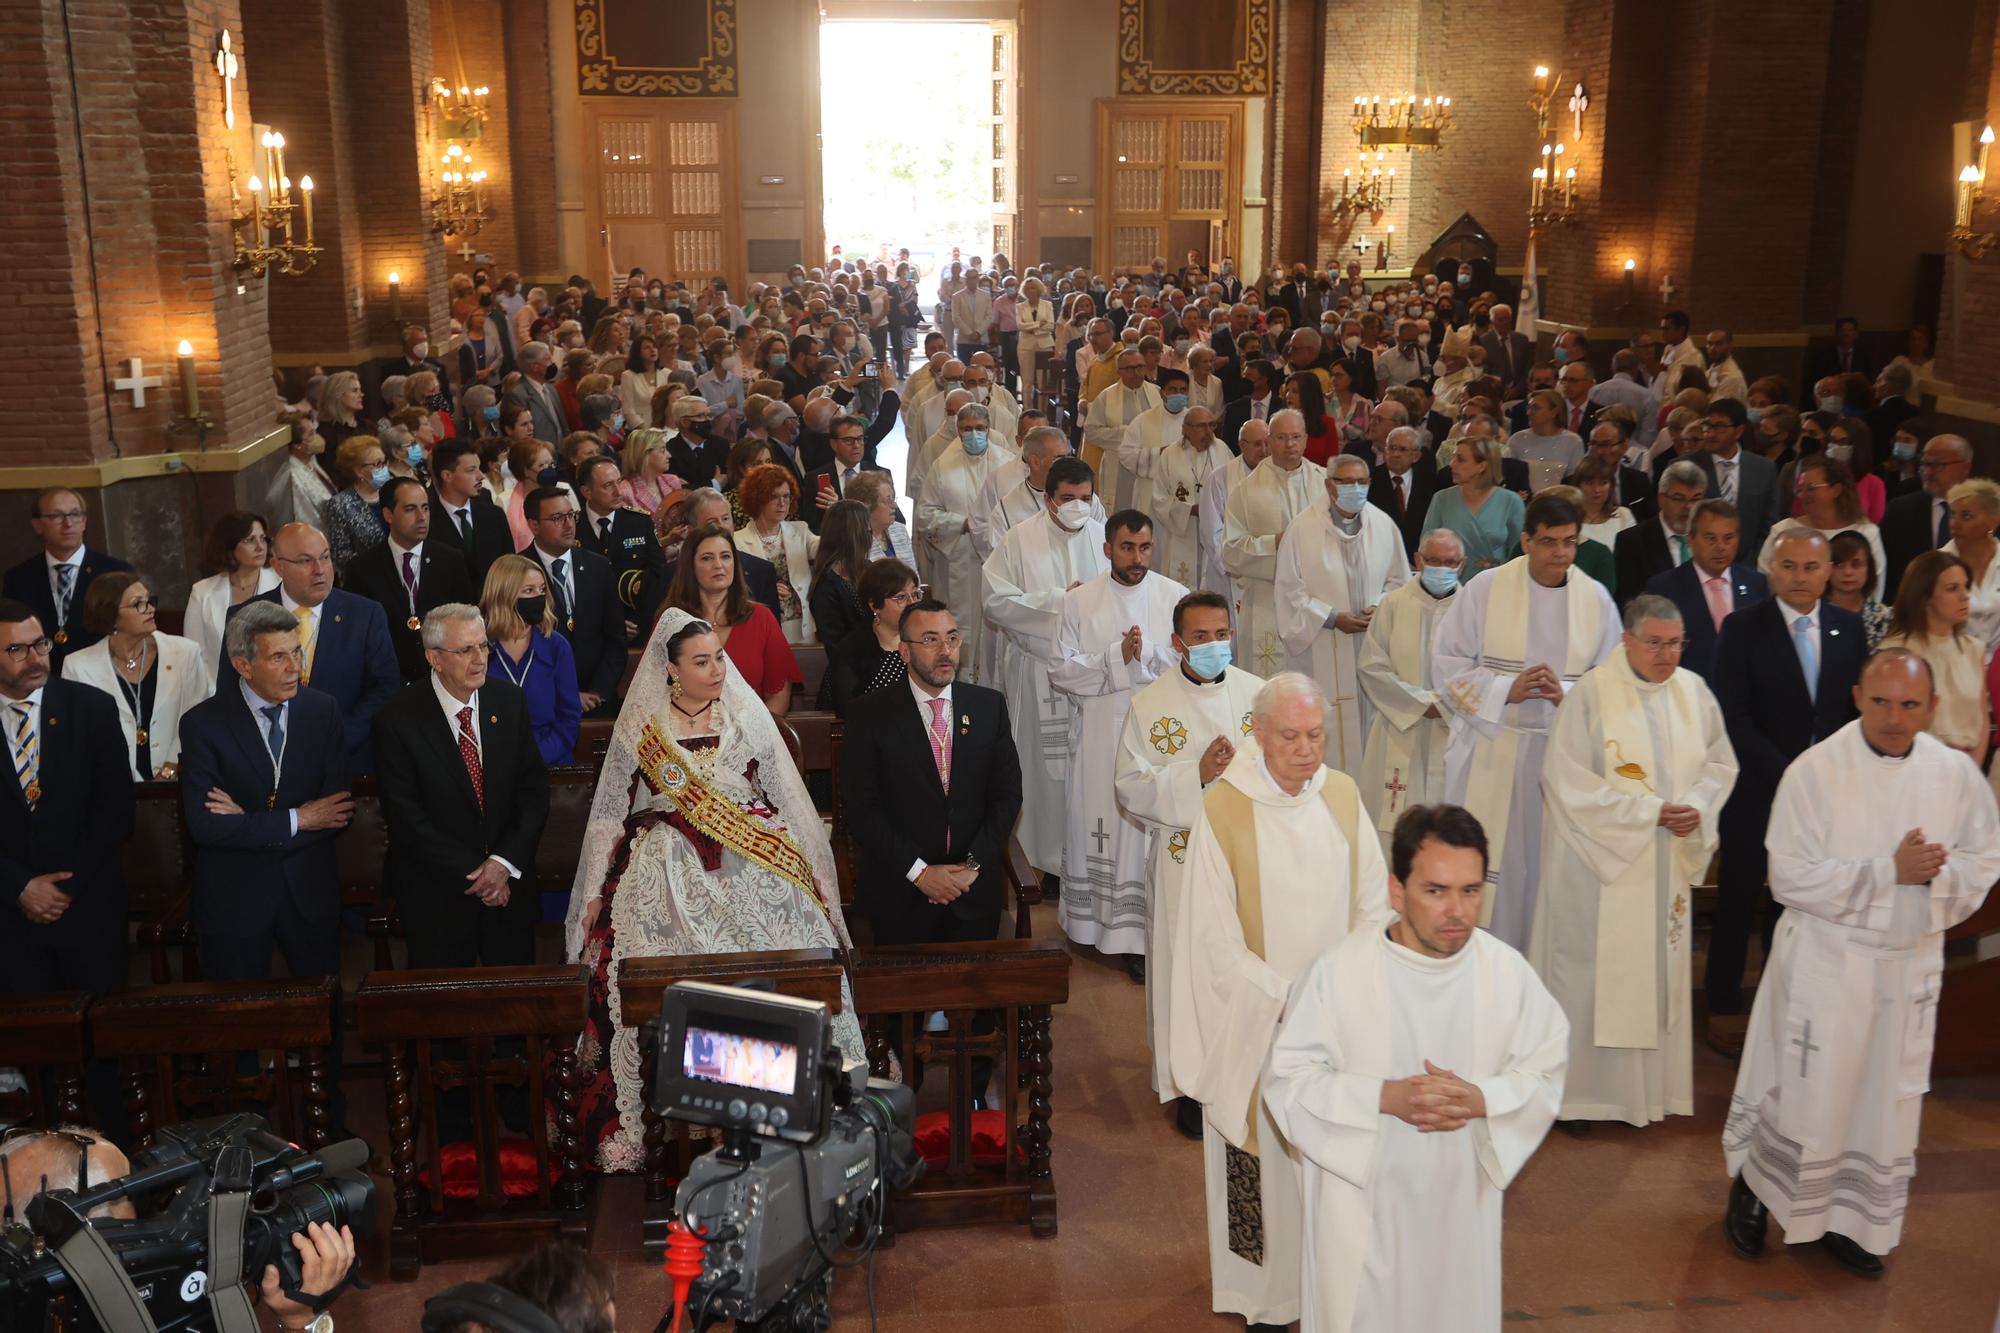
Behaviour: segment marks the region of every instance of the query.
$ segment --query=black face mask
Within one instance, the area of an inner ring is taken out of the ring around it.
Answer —
[[[710,422],[706,419],[691,419],[684,423],[681,429],[682,434],[692,439],[701,440],[707,438]]]
[[[558,469],[552,464],[539,470],[536,475],[536,481],[539,486],[548,487],[556,485],[559,479]]]
[[[518,597],[515,609],[522,620],[530,629],[539,628],[542,624],[546,613],[547,596]]]

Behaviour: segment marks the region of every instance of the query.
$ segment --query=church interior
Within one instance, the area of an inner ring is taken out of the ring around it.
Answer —
[[[0,176],[15,182],[0,228],[11,317],[0,328],[0,566],[39,562],[48,496],[76,498],[90,546],[141,570],[165,631],[179,631],[225,514],[266,511],[292,467],[348,465],[305,445],[323,385],[359,381],[362,433],[397,417],[383,383],[436,361],[447,412],[475,445],[492,438],[521,344],[512,315],[532,288],[596,314],[628,297],[693,324],[692,300],[744,306],[902,260],[918,275],[905,364],[866,366],[908,396],[951,299],[938,282],[955,264],[1089,277],[1080,291],[1187,266],[1276,294],[1296,270],[1411,297],[1441,270],[1515,313],[1538,367],[1582,354],[1599,384],[1670,315],[1725,335],[1744,381],[1782,380],[1793,419],[1828,405],[1814,385],[1904,363],[1910,416],[1970,449],[1972,476],[2000,478],[2000,198],[1985,175],[2000,108],[2000,0],[1680,0],[469,0],[17,0],[0,11]],[[89,1068],[116,1060],[132,1148],[248,1093],[298,1142],[346,1128],[369,1142],[374,1215],[333,1321],[379,1331],[419,1327],[425,1301],[556,1237],[579,1243],[610,1273],[618,1329],[650,1329],[671,1298],[661,1250],[676,1184],[709,1138],[649,1116],[643,1162],[619,1174],[584,1169],[575,1049],[589,990],[561,928],[613,722],[586,706],[573,754],[548,768],[549,818],[522,888],[543,900],[533,966],[412,972],[381,859],[388,816],[366,791],[337,847],[342,908],[338,975],[205,980],[191,914],[199,855],[175,777],[142,782],[122,864],[129,889],[127,990],[0,995],[0,1121],[76,1121]],[[992,1331],[1243,1329],[1244,1315],[1213,1312],[1202,1153],[1154,1091],[1147,990],[1119,956],[1070,940],[1044,865],[1012,846],[999,939],[968,944],[696,954],[626,973],[626,1023],[674,981],[775,977],[780,992],[839,1001],[849,975],[875,1066],[921,1042],[934,1072],[916,1096],[929,1174],[870,1259],[833,1279],[833,1329]],[[1693,1115],[1556,1128],[1506,1191],[1503,1322],[1550,1333],[1986,1330],[2000,1313],[2000,900],[1949,929],[1907,1227],[1882,1281],[1861,1282],[1809,1245],[1743,1260],[1718,1225],[1732,1193],[1720,1146],[1737,1060],[1693,1034]],[[794,645],[806,676],[780,726],[848,875],[852,818],[839,796],[843,720],[815,702],[829,650]],[[1084,423],[1058,364],[1021,359],[1014,396],[1070,435]],[[1714,879],[1693,886],[1692,1016],[1701,1025]],[[901,480],[925,444],[903,419],[869,440],[869,457]],[[469,1087],[479,1108],[448,1172],[437,1111]],[[1007,1072],[996,1111],[972,1076],[998,1058]],[[508,1097],[533,1101],[528,1133],[503,1126]],[[1393,1260],[1448,1271],[1461,1257],[1433,1251]],[[467,334],[505,324],[492,351]]]

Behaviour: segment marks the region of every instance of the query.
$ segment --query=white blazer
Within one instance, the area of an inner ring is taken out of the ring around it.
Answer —
[[[190,590],[183,628],[183,635],[193,643],[212,672],[219,673],[223,659],[223,629],[230,606],[229,574],[221,573],[197,581]],[[269,566],[260,571],[255,595],[260,595],[279,586],[280,578]]]
[[[150,760],[155,767],[180,760],[179,723],[184,713],[214,693],[215,669],[207,666],[199,648],[189,638],[158,632],[154,637],[159,659],[155,698],[149,729]],[[136,750],[137,718],[111,662],[108,638],[66,656],[61,673],[64,679],[104,691],[116,702],[127,749],[126,764],[131,770]]]
[[[809,645],[816,643],[809,603],[811,563],[819,541],[804,522],[786,519],[780,524],[785,568],[780,574],[796,593],[800,608],[800,621],[784,623],[789,643]],[[739,550],[763,558],[769,558],[754,521],[734,531],[735,543]]]

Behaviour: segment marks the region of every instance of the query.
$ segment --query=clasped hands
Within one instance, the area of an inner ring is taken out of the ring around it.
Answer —
[[[953,865],[929,864],[918,876],[914,883],[927,899],[939,905],[946,905],[970,890],[977,879],[978,873],[973,867],[961,863]]]
[[[1688,837],[1700,827],[1701,817],[1699,810],[1687,805],[1670,803],[1662,805],[1657,824],[1677,837]]]
[[[1485,1096],[1477,1086],[1425,1059],[1425,1074],[1384,1081],[1379,1100],[1379,1111],[1400,1119],[1425,1133],[1457,1131],[1471,1121],[1486,1116]]]
[[[1542,700],[1557,704],[1562,701],[1563,691],[1560,678],[1552,668],[1545,664],[1537,664],[1529,667],[1516,676],[1507,696],[1508,704],[1517,704],[1530,700]]]
[[[1911,830],[1898,845],[1894,855],[1897,883],[1903,885],[1922,885],[1931,882],[1947,863],[1947,850],[1943,845],[1926,841],[1922,829],[1916,828]]]
[[[297,807],[297,827],[299,832],[344,829],[352,818],[354,804],[350,793],[342,791],[308,801]],[[211,787],[206,798],[206,809],[211,815],[227,816],[244,814],[243,808],[221,787]]]

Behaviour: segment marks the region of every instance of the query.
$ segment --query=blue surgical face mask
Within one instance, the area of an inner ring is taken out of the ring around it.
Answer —
[[[983,430],[972,430],[961,436],[961,441],[966,452],[971,455],[976,456],[984,453],[988,447],[988,439],[987,432]]]
[[[1171,414],[1179,414],[1186,410],[1189,397],[1185,394],[1167,394],[1164,399],[1165,408]]]
[[[1352,515],[1360,513],[1367,500],[1368,485],[1361,483],[1338,483],[1336,489],[1336,502],[1343,512]]]
[[[617,433],[622,432],[625,419],[623,413],[617,413],[610,420],[609,426],[612,433]]]
[[[1752,425],[1758,424],[1764,416],[1765,408],[1754,405],[1746,405],[1745,410],[1748,423]]]
[[[537,485],[545,487],[554,486],[560,478],[557,468],[552,464],[539,470],[535,478]]]
[[[1904,439],[1896,439],[1892,446],[1892,455],[1898,462],[1907,462],[1917,457],[1917,450],[1914,442]]]
[[[1838,396],[1822,396],[1817,401],[1817,406],[1820,411],[1837,414],[1842,412],[1845,404],[1843,399]]]
[[[1452,594],[1458,585],[1459,573],[1456,568],[1448,567],[1425,566],[1420,573],[1420,578],[1425,590],[1434,596],[1441,597]]]
[[[497,422],[500,412],[498,403],[489,404],[482,408],[482,417],[489,422]]]
[[[406,459],[411,466],[421,466],[425,461],[425,454],[421,444],[413,442],[406,447]]]
[[[371,473],[371,483],[378,489],[387,485],[392,475],[387,465],[375,467]]]
[[[1566,348],[1557,345],[1552,352],[1552,359],[1554,363],[1559,366],[1565,364],[1568,358],[1568,353]]]
[[[1233,660],[1231,641],[1224,639],[1187,646],[1185,654],[1185,660],[1189,670],[1205,680],[1212,680],[1223,673]]]

